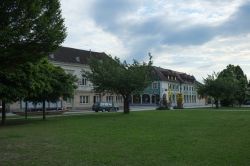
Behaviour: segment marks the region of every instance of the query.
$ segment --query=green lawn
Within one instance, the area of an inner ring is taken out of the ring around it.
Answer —
[[[202,111],[189,109],[181,111],[156,111],[134,112],[128,115],[121,113],[99,113],[87,115],[75,116],[69,116],[49,118],[45,121],[38,119],[31,119],[25,122],[24,120],[8,120],[9,125],[0,128],[0,165],[22,165],[26,166],[31,165],[70,165],[74,166],[81,165],[129,165],[155,166],[164,165],[222,165],[250,165],[250,111],[214,111],[204,110]]]

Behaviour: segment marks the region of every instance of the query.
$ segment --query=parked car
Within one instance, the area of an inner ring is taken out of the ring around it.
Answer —
[[[246,105],[250,105],[250,100],[247,100],[243,103]]]
[[[108,112],[113,111],[117,111],[119,110],[119,106],[117,104],[109,102],[97,102],[93,104],[92,109],[92,110],[96,112],[101,111],[103,112],[108,111]]]

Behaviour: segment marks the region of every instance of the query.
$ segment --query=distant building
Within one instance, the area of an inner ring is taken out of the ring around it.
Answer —
[[[65,72],[74,75],[78,78],[77,88],[74,92],[74,98],[69,98],[65,101],[61,100],[55,103],[46,103],[46,109],[63,109],[68,108],[66,109],[83,110],[88,110],[92,107],[93,103],[100,101],[114,102],[123,107],[123,101],[121,96],[116,94],[106,94],[98,93],[94,92],[93,88],[93,84],[86,78],[82,76],[82,70],[90,71],[88,64],[88,59],[92,56],[96,58],[101,59],[107,57],[107,54],[98,52],[88,51],[77,49],[65,47],[60,47],[58,50],[48,56],[49,61],[56,66],[59,66],[65,70]],[[21,101],[14,104],[11,104],[10,108],[12,111],[21,110],[25,110],[25,102]],[[35,104],[31,102],[28,102],[28,110],[37,109],[41,109],[43,104],[39,103]]]
[[[131,104],[134,105],[150,105],[159,104],[159,103],[162,99],[164,94],[168,96],[171,99],[173,107],[177,105],[177,94],[180,93],[183,95],[183,99],[184,107],[203,106],[206,104],[206,100],[198,95],[197,90],[196,88],[198,83],[195,78],[194,76],[189,75],[185,73],[175,71],[158,67],[153,67],[154,79],[154,80],[151,85],[146,88],[141,94],[134,94],[131,98]]]
[[[77,76],[78,80],[77,84],[78,86],[74,93],[74,97],[65,101],[63,106],[68,108],[77,109],[88,109],[92,107],[93,103],[100,101],[114,102],[119,104],[121,107],[123,104],[122,98],[120,95],[114,94],[103,94],[94,92],[93,88],[93,84],[85,77],[82,76],[82,71],[90,71],[90,69],[88,65],[88,60],[91,56],[100,59],[107,57],[107,54],[103,53],[82,50],[71,48],[65,47],[61,47],[54,53],[49,55],[49,59],[54,65],[62,67],[66,72],[74,75]]]
[[[103,53],[83,50],[65,47],[60,47],[58,50],[48,56],[49,61],[56,66],[62,67],[66,72],[77,76],[78,80],[77,84],[77,88],[74,92],[74,97],[66,100],[68,101],[63,101],[61,100],[56,103],[46,103],[46,107],[49,109],[63,109],[65,108],[77,110],[89,110],[95,102],[101,101],[114,102],[123,107],[123,100],[121,95],[117,94],[108,94],[96,93],[93,89],[93,84],[86,78],[82,74],[82,70],[90,71],[88,64],[88,59],[92,56],[98,59],[101,59],[107,57],[107,54]],[[146,88],[142,94],[135,94],[131,96],[130,105],[158,105],[164,94],[170,94],[174,105],[176,105],[176,93],[182,93],[184,98],[184,107],[187,106],[205,105],[205,100],[200,98],[197,93],[196,88],[196,84],[197,82],[194,77],[187,74],[158,67],[153,67],[153,72],[155,76],[155,79],[150,86]],[[24,110],[26,104],[22,101],[11,105],[10,110]],[[28,109],[37,109],[42,107],[41,103],[36,104],[29,102],[28,105]]]

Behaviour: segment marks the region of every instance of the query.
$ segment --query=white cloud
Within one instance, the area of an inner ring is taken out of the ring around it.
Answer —
[[[248,22],[250,5],[249,0],[213,0],[209,1],[205,0],[137,0],[83,0],[71,0],[73,1],[61,0],[62,12],[68,31],[68,36],[63,45],[76,48],[104,52],[121,58],[130,60],[133,58],[145,60],[149,51],[153,54],[154,65],[192,74],[199,80],[215,71],[219,71],[226,67],[229,63],[241,66],[250,79],[250,29],[250,22]]]

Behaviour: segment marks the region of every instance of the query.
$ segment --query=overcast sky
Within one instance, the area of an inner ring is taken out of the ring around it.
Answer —
[[[100,52],[104,52],[113,56],[117,56],[124,60],[130,61],[134,59],[141,61],[148,61],[148,52],[152,53],[154,65],[169,69],[175,70],[193,75],[200,81],[214,71],[218,72],[225,68],[228,64],[240,65],[250,80],[250,0],[61,0],[62,14],[65,19],[65,23],[68,35],[63,45],[69,47]]]

